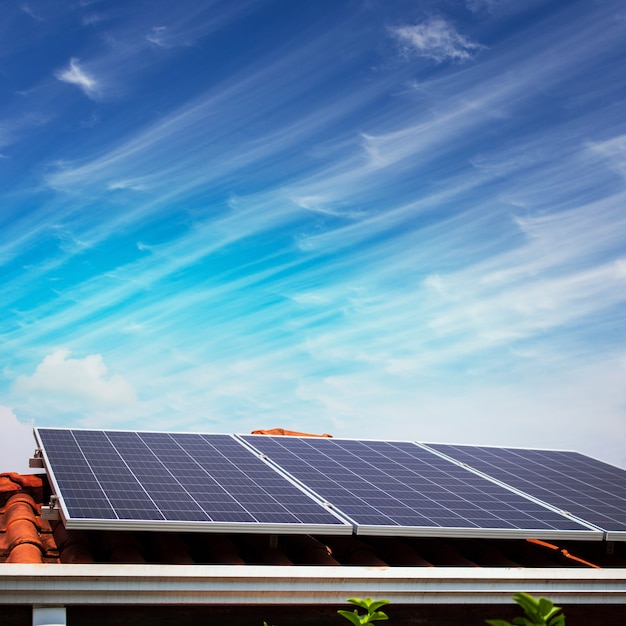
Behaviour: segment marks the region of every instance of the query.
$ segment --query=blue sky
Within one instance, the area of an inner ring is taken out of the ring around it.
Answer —
[[[278,427],[343,436],[568,448],[626,466],[626,445],[626,8],[621,1],[487,0],[343,0],[135,1],[3,2],[0,35],[0,254],[3,303],[0,320],[0,417],[4,431],[1,470],[19,469],[32,450],[32,425],[226,432]]]

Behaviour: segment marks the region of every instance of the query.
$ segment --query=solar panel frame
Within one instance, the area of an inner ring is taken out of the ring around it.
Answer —
[[[356,533],[363,535],[426,536],[477,538],[547,538],[597,540],[603,538],[600,531],[541,504],[412,442],[342,439],[323,439],[312,437],[276,437],[265,435],[237,435],[244,441],[338,510],[355,524]],[[405,481],[416,478],[416,473],[408,467],[400,468],[397,459],[403,449],[427,464],[420,471],[419,479],[430,483],[429,488],[423,487],[424,502],[430,505],[430,509],[422,508],[421,524],[413,523],[421,517],[415,508],[399,500],[404,498],[415,499],[416,489]],[[388,456],[382,466],[378,458],[376,471],[367,469],[368,462],[363,460],[364,452],[386,446],[394,446],[394,458]],[[378,487],[387,484],[397,487],[402,484],[396,504],[389,501],[390,495]],[[320,472],[320,457],[315,448],[324,448],[332,457]],[[344,488],[336,479],[343,473],[349,477],[350,489]],[[461,485],[471,490],[471,498],[460,496],[456,490]],[[362,476],[364,472],[376,476],[377,484]],[[383,478],[385,463],[394,473]],[[473,511],[474,517],[460,515],[459,510]],[[364,446],[357,455],[346,448]],[[492,511],[501,511],[509,516],[508,521]],[[492,510],[476,503],[487,502]],[[380,509],[385,501],[387,516]],[[433,523],[433,515],[438,516],[439,523]],[[300,448],[298,454],[293,453],[293,448]],[[451,506],[444,512],[446,501]],[[447,478],[442,475],[442,471],[450,474]],[[442,493],[448,500],[441,500]],[[462,526],[461,517],[467,524]],[[546,520],[551,520],[553,527]]]
[[[422,443],[421,445],[514,489],[518,490],[556,510],[566,511],[569,515],[603,531],[605,541],[626,541],[626,470],[575,451],[503,446],[480,446],[465,444],[444,444]],[[604,489],[609,485],[590,482],[589,475],[609,475],[612,482],[609,490]],[[564,482],[571,485],[566,494],[562,487]],[[567,468],[567,472],[556,469],[559,465]],[[528,466],[528,459],[535,465],[535,470]],[[530,480],[532,475],[536,476],[536,481]],[[577,468],[582,468],[574,475]],[[582,493],[584,497],[577,497]]]
[[[228,434],[172,433],[53,428],[35,428],[35,434],[53,490],[57,497],[63,523],[69,529],[100,530],[127,530],[287,534],[352,534],[353,529],[350,523],[314,497],[295,481],[279,472],[264,459],[252,453],[233,436]],[[232,494],[210,478],[221,471],[228,485],[236,485],[237,491]],[[186,438],[199,444],[195,460],[179,443]],[[229,454],[215,455],[215,462],[205,453],[212,446],[229,448]],[[175,453],[168,468],[162,461],[171,442],[177,444],[169,449]],[[143,437],[151,441],[143,448],[134,448]],[[241,506],[237,498],[244,502],[245,517],[235,505]],[[159,441],[165,444],[157,451],[151,450]],[[223,499],[216,503],[215,497],[221,493]],[[193,483],[186,486],[185,477]]]

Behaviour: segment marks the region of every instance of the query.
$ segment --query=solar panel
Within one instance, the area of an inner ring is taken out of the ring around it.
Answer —
[[[547,508],[411,442],[373,441],[249,435],[239,437],[252,446],[352,520],[358,534],[434,536],[525,538],[557,537],[561,539],[599,539],[603,534],[566,516]]]
[[[607,540],[626,540],[626,471],[578,453],[569,451],[522,449],[495,447],[439,444],[425,444],[429,447],[479,471],[600,528],[607,532]]]
[[[35,430],[55,493],[59,496],[62,514],[67,528],[102,529],[183,530],[189,531],[311,533],[326,534],[350,534],[352,527],[247,449],[231,435],[174,434],[39,428]]]

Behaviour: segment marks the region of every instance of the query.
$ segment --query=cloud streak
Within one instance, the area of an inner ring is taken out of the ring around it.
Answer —
[[[413,25],[406,25],[393,28],[391,32],[398,42],[403,53],[408,56],[415,55],[441,63],[445,61],[464,62],[473,58],[484,46],[471,40],[457,31],[451,23],[441,17],[433,17],[424,22]]]
[[[94,77],[90,75],[81,67],[77,58],[71,58],[68,67],[62,70],[55,72],[55,77],[60,81],[78,86],[89,98],[95,98],[99,95],[98,83]]]
[[[626,229],[622,106],[626,97],[613,59],[624,49],[624,24],[615,20],[615,3],[540,12],[515,7],[526,19],[511,21],[505,10],[471,12],[457,3],[443,16],[424,20],[421,3],[412,14],[357,12],[340,3],[332,15],[319,3],[272,21],[268,5],[253,2],[244,11],[197,8],[190,16],[176,5],[156,4],[152,13],[112,14],[89,26],[88,45],[72,42],[77,60],[71,84],[82,89],[80,75],[97,80],[97,98],[67,98],[67,89],[54,79],[39,88],[50,92],[41,140],[20,163],[19,150],[4,159],[0,248],[3,264],[2,375],[0,401],[22,419],[86,425],[232,431],[277,424],[305,431],[454,440],[470,436],[497,444],[530,445],[541,430],[544,444],[558,446],[565,431],[575,447],[602,449],[603,432],[618,433],[624,394],[610,391],[622,374],[626,343],[621,323],[626,305],[624,278]],[[22,140],[16,110],[0,109],[10,147]],[[592,410],[595,389],[603,425],[593,437],[582,413]],[[620,459],[622,439],[611,434],[611,459]],[[241,43],[253,20],[266,25]],[[525,430],[524,414],[535,415],[531,431]],[[398,61],[399,45],[413,62]],[[80,393],[65,382],[81,380]]]

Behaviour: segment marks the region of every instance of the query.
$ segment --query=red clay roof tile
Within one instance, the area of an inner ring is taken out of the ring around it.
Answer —
[[[9,498],[16,493],[24,492],[32,496],[37,503],[43,501],[43,483],[41,475],[21,475],[17,473],[2,473],[0,476],[0,507],[4,506]]]
[[[5,506],[4,520],[5,530],[5,539],[8,549],[7,562],[42,563],[45,549],[40,537],[36,514],[37,510],[36,504],[30,495],[19,493],[10,497]]]
[[[275,429],[261,430],[255,430],[251,431],[251,434],[271,435],[284,436],[304,436],[317,437],[332,438],[332,435],[328,434],[313,434],[294,431],[288,430],[281,428],[273,428]]]

